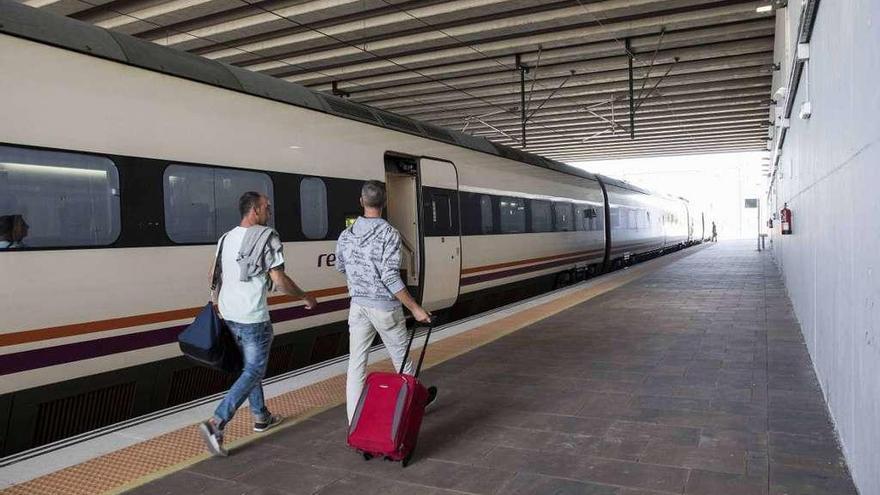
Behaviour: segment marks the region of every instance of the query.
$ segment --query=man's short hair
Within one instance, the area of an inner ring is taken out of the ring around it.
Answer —
[[[248,191],[243,194],[240,198],[239,205],[239,210],[242,218],[244,218],[251,210],[255,208],[260,204],[260,200],[263,195],[261,193],[252,191]]]
[[[383,183],[375,180],[371,180],[364,183],[361,192],[361,197],[365,207],[378,208],[384,207],[386,200],[386,192]]]

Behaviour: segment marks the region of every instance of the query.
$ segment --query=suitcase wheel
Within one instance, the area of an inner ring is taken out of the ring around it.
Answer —
[[[363,459],[366,461],[368,461],[372,459],[373,457],[373,455],[369,453],[366,452],[362,452]]]
[[[406,468],[410,463],[412,458],[412,452],[410,452],[403,460],[402,458],[401,464],[402,468]]]

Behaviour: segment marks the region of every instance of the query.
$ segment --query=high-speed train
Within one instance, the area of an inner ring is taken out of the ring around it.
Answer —
[[[441,312],[539,280],[597,272],[703,240],[703,217],[683,200],[655,194],[548,159],[325,94],[11,2],[0,0],[0,228],[0,305],[0,454],[9,454],[223,390],[234,378],[197,367],[180,355],[175,337],[208,299],[208,274],[218,236],[238,223],[237,199],[243,191],[257,190],[271,197],[274,224],[284,243],[287,273],[321,302],[312,312],[285,295],[269,298],[276,336],[268,370],[271,376],[347,353],[347,293],[344,279],[334,268],[335,239],[359,213],[358,196],[364,180],[377,179],[386,183],[389,199],[387,218],[402,233],[405,280],[427,309]]]

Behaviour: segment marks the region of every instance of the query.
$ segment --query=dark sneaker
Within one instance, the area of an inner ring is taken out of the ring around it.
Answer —
[[[284,418],[283,416],[274,414],[269,416],[269,418],[264,421],[258,421],[254,423],[254,428],[253,428],[255,432],[263,432],[268,430],[278,425],[283,422]]]
[[[427,390],[428,392],[428,396],[426,404],[426,408],[431,405],[435,401],[437,396],[438,390],[436,386],[430,386]]]
[[[203,422],[199,425],[199,429],[209,451],[215,456],[226,456],[229,454],[223,446],[223,432],[217,428],[215,424],[209,420]]]

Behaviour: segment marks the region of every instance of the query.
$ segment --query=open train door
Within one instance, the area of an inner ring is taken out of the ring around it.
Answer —
[[[422,267],[420,284],[422,288],[420,302],[428,310],[436,310],[452,306],[458,298],[461,269],[461,248],[458,187],[458,177],[456,167],[452,162],[424,157],[419,160],[419,169],[421,192],[421,223]]]

